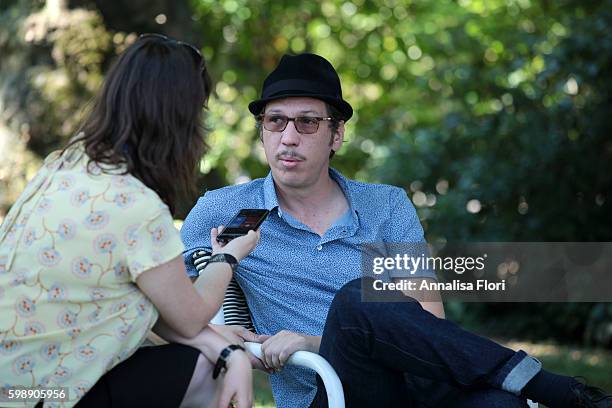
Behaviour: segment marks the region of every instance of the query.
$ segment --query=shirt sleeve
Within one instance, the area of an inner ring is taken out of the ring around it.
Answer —
[[[193,263],[193,254],[198,250],[202,250],[211,251],[210,234],[210,230],[216,226],[213,212],[214,206],[210,199],[210,194],[206,192],[197,202],[184,221],[180,232],[185,248],[183,254],[185,264],[188,275],[192,277],[199,275]]]
[[[395,259],[397,267],[389,271],[389,277],[394,278],[436,278],[435,271],[422,266],[426,265],[426,259],[429,255],[429,251],[418,215],[412,203],[403,189],[397,188],[390,195],[390,205],[391,211],[387,227],[389,234],[386,240],[386,249],[387,257]]]
[[[184,246],[181,240],[179,232],[174,226],[173,220],[167,207],[163,207],[151,217],[139,225],[129,228],[126,232],[126,237],[128,241],[128,250],[126,255],[128,268],[130,272],[131,279],[135,281],[142,272],[168,262],[181,254],[184,250]]]

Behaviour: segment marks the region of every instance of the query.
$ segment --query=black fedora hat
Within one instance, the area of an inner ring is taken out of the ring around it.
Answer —
[[[331,63],[321,56],[309,53],[305,53],[297,55],[284,55],[278,65],[268,76],[264,82],[260,99],[254,101],[249,104],[249,111],[258,116],[269,101],[289,97],[309,97],[325,101],[339,110],[345,121],[351,118],[353,110],[350,104],[343,100],[340,80],[337,73]]]

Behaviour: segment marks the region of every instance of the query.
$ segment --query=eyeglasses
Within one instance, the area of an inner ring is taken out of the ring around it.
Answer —
[[[263,114],[256,117],[263,125],[266,130],[273,132],[280,132],[284,131],[289,121],[293,121],[296,129],[301,134],[312,134],[318,131],[320,121],[330,121],[334,119],[330,117],[313,117],[309,116],[293,117],[293,118],[282,115],[272,114]]]
[[[174,43],[178,45],[187,47],[195,58],[196,61],[199,65],[199,71],[204,72],[206,68],[205,60],[201,52],[198,48],[191,44],[178,40],[174,39],[162,34],[156,33],[146,33],[139,35],[138,40],[150,38],[155,38]]]

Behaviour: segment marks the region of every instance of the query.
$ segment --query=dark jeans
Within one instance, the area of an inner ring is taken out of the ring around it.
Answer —
[[[526,407],[526,401],[515,395],[540,369],[539,362],[522,351],[516,352],[485,338],[466,331],[450,321],[438,318],[423,309],[419,303],[397,292],[393,301],[377,302],[362,302],[362,279],[357,279],[346,284],[336,295],[329,310],[319,352],[335,369],[343,385],[347,408],[382,406],[387,407],[492,407],[503,408]],[[311,407],[327,407],[327,399],[323,383],[318,376],[318,391]],[[364,288],[371,288],[371,284],[364,283]]]

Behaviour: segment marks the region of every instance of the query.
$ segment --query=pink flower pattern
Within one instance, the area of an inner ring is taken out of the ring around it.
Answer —
[[[77,229],[76,224],[74,221],[67,219],[69,220],[63,220],[58,227],[57,232],[60,237],[65,240],[73,239],[76,234]]]
[[[109,221],[109,217],[108,212],[104,211],[95,211],[88,214],[85,218],[84,223],[85,227],[93,230],[97,230],[102,229],[106,225],[107,225]]]

